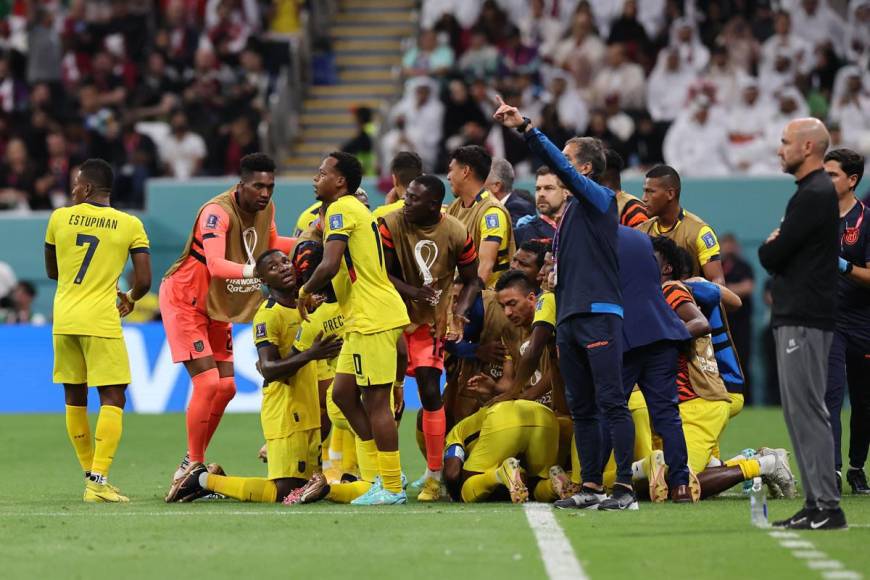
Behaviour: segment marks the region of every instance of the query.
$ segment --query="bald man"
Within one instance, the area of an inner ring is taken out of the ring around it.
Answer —
[[[835,326],[835,306],[838,278],[837,264],[840,248],[838,199],[831,179],[824,170],[824,157],[830,141],[829,133],[819,120],[806,118],[790,121],[784,129],[778,153],[783,171],[796,177],[797,190],[788,203],[782,222],[759,249],[760,262],[772,275],[772,321],[783,410],[797,460],[806,497],[803,509],[790,518],[775,522],[774,526],[808,530],[841,529],[847,526],[835,480],[834,452],[830,418],[825,402],[827,363]]]

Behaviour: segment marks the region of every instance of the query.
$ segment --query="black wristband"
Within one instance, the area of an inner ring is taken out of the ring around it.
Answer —
[[[526,130],[531,123],[531,119],[527,117],[523,117],[523,122],[520,126],[516,127],[516,130],[521,134],[525,134]]]

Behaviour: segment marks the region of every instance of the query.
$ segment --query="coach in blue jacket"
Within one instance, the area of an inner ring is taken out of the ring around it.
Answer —
[[[619,271],[624,313],[623,338],[623,386],[627,398],[637,383],[645,398],[654,429],[662,438],[665,461],[668,467],[668,484],[671,499],[679,504],[693,501],[688,484],[687,448],[679,412],[676,380],[679,350],[683,342],[691,338],[683,323],[665,300],[661,284],[661,275],[650,238],[646,233],[619,225],[618,230],[618,245]]]
[[[567,141],[564,155],[515,108],[498,101],[500,106],[494,115],[496,121],[523,134],[530,149],[552,169],[573,194],[568,202],[554,239],[557,317],[557,340],[560,368],[566,383],[566,394],[574,424],[575,437],[583,476],[582,492],[556,507],[596,508],[600,510],[638,509],[633,489],[631,468],[635,433],[622,383],[622,365],[623,313],[617,253],[617,234],[618,218],[614,192],[583,175],[598,176],[605,168],[604,146],[596,139],[575,139]],[[617,468],[616,484],[609,498],[604,495],[603,482],[604,447],[599,422],[599,410],[609,427]]]

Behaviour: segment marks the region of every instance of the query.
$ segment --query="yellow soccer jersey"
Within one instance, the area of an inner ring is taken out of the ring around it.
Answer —
[[[309,316],[309,321],[303,321],[297,333],[294,347],[299,351],[304,351],[311,347],[318,334],[323,333],[323,338],[335,335],[341,335],[343,331],[344,318],[337,302],[322,304],[313,312]],[[318,381],[334,378],[337,359],[337,356],[327,360],[317,360],[317,367],[318,371],[317,376]]]
[[[377,220],[383,217],[388,214],[401,209],[404,207],[404,199],[399,199],[394,202],[389,204],[383,205],[375,209],[372,213],[375,220]]]
[[[331,204],[326,211],[324,229],[325,245],[334,240],[346,241],[347,245],[339,272],[350,279],[349,311],[338,292],[337,296],[345,314],[345,332],[354,331],[366,335],[406,326],[410,323],[404,302],[387,276],[380,236],[376,223],[368,209],[352,195],[346,195]]]
[[[481,236],[480,237],[481,244],[488,241],[499,241],[497,259],[493,269],[493,273],[487,283],[487,287],[492,287],[504,271],[508,270],[511,257],[509,254],[509,245],[510,237],[509,228],[511,228],[510,222],[505,218],[504,213],[495,207],[490,207],[481,218],[480,227]]]
[[[299,369],[296,374],[282,381],[273,381],[264,385],[261,419],[265,439],[286,437],[295,432],[320,428],[320,411],[317,378],[317,364],[312,362]],[[296,309],[283,306],[270,298],[259,307],[254,318],[254,341],[257,348],[270,344],[276,346],[281,357],[285,358],[292,353],[295,340],[303,320]]]
[[[459,445],[465,450],[466,456],[470,454],[479,437],[487,412],[489,408],[485,407],[463,419],[453,427],[447,435],[445,442],[445,449],[453,445]]]
[[[534,317],[532,325],[533,328],[539,324],[546,324],[553,328],[556,326],[556,317],[557,313],[555,295],[551,292],[543,292],[537,299]]]
[[[310,226],[318,217],[322,202],[317,201],[302,212],[299,216],[296,223],[296,228],[294,233],[294,237],[297,237],[307,230]]]
[[[663,235],[674,240],[677,245],[684,248],[696,260],[692,274],[699,274],[696,270],[720,256],[721,252],[717,237],[712,228],[695,215],[681,209],[677,222],[671,229],[663,230],[656,219],[640,224],[639,228],[653,236]]]
[[[149,252],[149,242],[142,223],[138,218],[110,207],[91,203],[82,203],[71,207],[60,208],[51,215],[46,232],[45,243],[56,248],[58,272],[58,282],[54,302],[53,334],[60,334],[93,336],[108,338],[122,338],[120,316],[116,306],[118,280],[124,269],[129,253]]]

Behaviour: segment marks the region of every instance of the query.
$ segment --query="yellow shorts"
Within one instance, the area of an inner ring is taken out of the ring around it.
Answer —
[[[731,399],[730,416],[732,418],[739,414],[742,410],[744,406],[744,395],[741,393],[728,393]]]
[[[351,431],[351,428],[346,418],[333,399],[333,384],[331,384],[327,390],[326,401],[327,413],[333,426],[340,429]]]
[[[697,398],[679,404],[680,413],[687,446],[689,468],[698,474],[705,469],[718,445],[718,441],[729,419],[730,403],[726,401],[709,401],[701,398]]]
[[[57,383],[72,384],[86,384],[92,387],[127,385],[131,382],[130,366],[125,342],[123,338],[109,338],[79,335],[63,335],[53,334],[54,360],[53,382]]]
[[[321,454],[321,438],[319,429],[310,429],[292,433],[287,437],[267,440],[268,472],[267,479],[272,480],[286,478],[310,479],[315,471],[320,468]]]
[[[372,334],[363,334],[356,332],[349,332],[345,334],[342,348],[337,360],[336,373],[355,375],[357,385],[364,387],[373,386],[391,385],[395,382],[397,365],[397,342],[403,334],[403,327]]]
[[[504,428],[492,431],[488,429],[485,422],[481,431],[480,436],[462,469],[470,472],[481,473],[499,466],[509,457],[519,458],[528,475],[534,477],[549,478],[549,468],[555,463],[558,452],[559,438],[559,425],[555,420],[550,426],[520,426]]]

